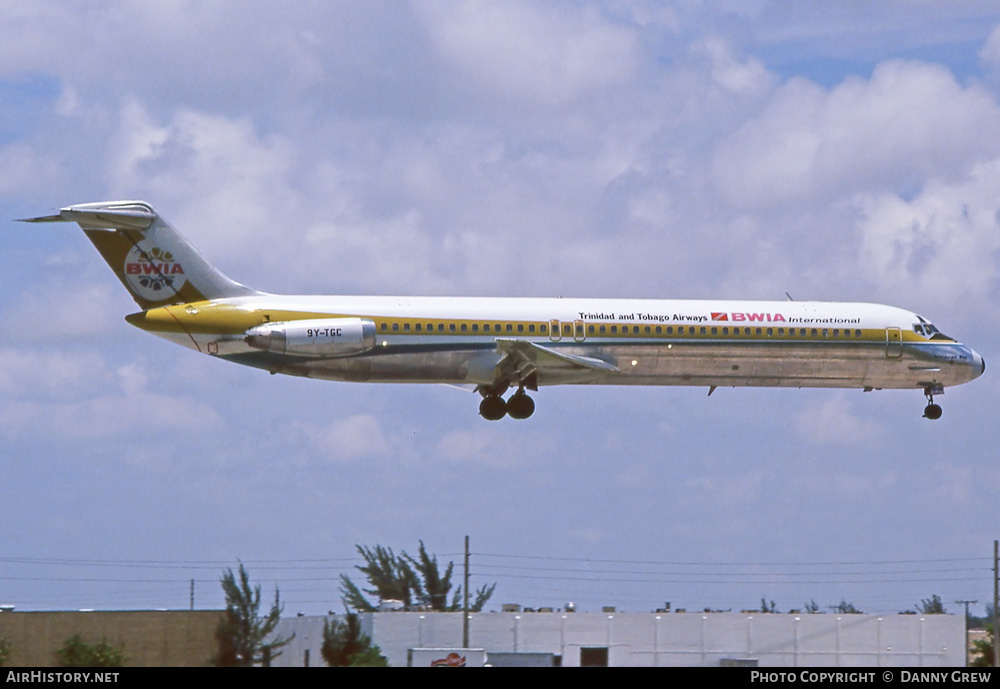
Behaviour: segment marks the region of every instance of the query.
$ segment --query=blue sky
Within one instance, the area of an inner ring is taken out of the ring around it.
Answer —
[[[262,290],[292,293],[724,298],[871,301],[914,309],[994,362],[1000,294],[1000,14],[991,3],[686,3],[318,3],[38,3],[0,8],[0,218],[5,218],[0,266],[0,564],[0,601],[25,609],[186,607],[193,577],[198,608],[222,605],[218,574],[241,559],[267,590],[278,584],[290,613],[340,609],[337,576],[357,564],[354,543],[416,551],[419,539],[444,558],[459,561],[463,534],[472,539],[476,583],[498,581],[495,602],[648,610],[670,600],[676,608],[743,609],[772,598],[781,610],[848,599],[864,610],[895,613],[937,593],[946,601],[988,597],[991,542],[1000,535],[995,375],[947,392],[940,422],[924,421],[919,391],[719,389],[543,389],[530,422],[483,422],[474,396],[446,387],[364,386],[282,378],[199,356],[129,327],[122,318],[137,309],[76,226],[25,226],[10,221],[78,202],[123,198],[147,199],[227,275]]]

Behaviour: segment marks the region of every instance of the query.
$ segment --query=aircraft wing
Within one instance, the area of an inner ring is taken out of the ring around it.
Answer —
[[[511,339],[497,339],[497,348],[503,355],[496,365],[493,378],[503,380],[513,385],[523,385],[530,389],[537,389],[539,375],[548,384],[586,382],[620,371],[615,365],[600,359],[565,353],[530,341]]]

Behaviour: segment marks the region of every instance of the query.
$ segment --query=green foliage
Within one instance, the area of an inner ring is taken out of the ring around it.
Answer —
[[[93,645],[85,643],[78,633],[67,640],[64,646],[56,651],[59,667],[123,667],[128,659],[125,655],[123,650],[111,645],[106,638]]]
[[[412,593],[419,584],[417,576],[411,568],[406,555],[396,556],[392,549],[376,545],[374,549],[358,545],[357,549],[367,564],[357,567],[367,578],[371,587],[363,590],[368,594],[376,596],[380,600],[401,600],[407,610],[412,606]],[[350,608],[361,611],[370,612],[377,610],[377,604],[369,602],[354,583],[345,575],[341,575],[342,586],[341,591],[344,597],[344,603]]]
[[[922,599],[920,604],[916,606],[917,613],[924,614],[946,614],[946,610],[939,595],[933,594],[930,599]]]
[[[280,603],[278,588],[275,592],[275,599],[266,617],[259,617],[261,597],[260,586],[251,587],[248,574],[241,562],[239,569],[239,581],[230,568],[222,576],[221,583],[226,599],[226,608],[223,619],[216,630],[218,652],[212,661],[214,665],[226,667],[246,667],[261,663],[267,658],[272,659],[280,656],[280,649],[289,643],[291,639],[275,639],[268,643],[264,643],[274,630],[279,620],[283,607]]]
[[[377,645],[372,644],[370,638],[362,633],[358,616],[349,612],[343,622],[335,619],[325,621],[321,654],[329,667],[388,667],[388,662]]]
[[[443,573],[436,557],[427,553],[424,543],[420,541],[418,557],[414,558],[403,550],[398,556],[389,548],[377,545],[373,548],[357,545],[357,550],[365,561],[364,565],[355,567],[365,575],[370,587],[362,590],[347,575],[341,575],[341,589],[343,603],[350,609],[362,612],[376,612],[379,600],[401,600],[407,610],[417,608],[438,611],[460,611],[462,607],[462,586],[457,588],[449,604],[448,595],[451,590],[454,562],[449,562]],[[493,594],[497,583],[478,588],[469,609],[474,612],[480,611]],[[377,597],[374,602],[368,599],[365,594]]]
[[[987,638],[973,641],[972,659],[970,663],[970,667],[993,667],[993,641],[994,630],[992,625],[987,625]]]
[[[763,596],[761,599],[761,613],[776,613],[777,611],[775,602],[772,599],[769,603]]]
[[[846,601],[843,598],[840,603],[832,607],[833,612],[843,614],[864,614],[861,610],[856,608],[853,604]]]
[[[443,611],[448,609],[448,593],[451,588],[451,579],[454,566],[454,562],[449,562],[444,574],[440,573],[436,555],[432,557],[427,554],[424,544],[421,540],[418,553],[420,559],[415,559],[404,552],[403,557],[419,576],[414,577],[414,590],[417,599],[421,605],[436,611]]]
[[[0,637],[0,667],[4,667],[9,660],[11,655],[11,646],[9,641],[5,637]]]
[[[804,609],[806,613],[811,614],[816,614],[820,612],[819,606],[814,599],[810,599],[810,601],[804,605]]]

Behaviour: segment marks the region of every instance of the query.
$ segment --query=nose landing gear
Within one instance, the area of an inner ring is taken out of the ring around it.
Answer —
[[[932,420],[936,420],[941,417],[943,412],[941,406],[934,403],[933,398],[934,394],[944,394],[944,388],[940,385],[929,385],[924,388],[924,393],[928,403],[924,410],[923,417]]]

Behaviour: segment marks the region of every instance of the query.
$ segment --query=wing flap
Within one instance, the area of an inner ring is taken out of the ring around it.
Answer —
[[[509,339],[497,339],[497,349],[504,355],[495,366],[495,378],[513,385],[525,385],[530,388],[534,388],[539,378],[546,384],[581,382],[597,379],[611,373],[620,372],[615,365],[600,359],[561,352],[539,344],[523,340]]]

